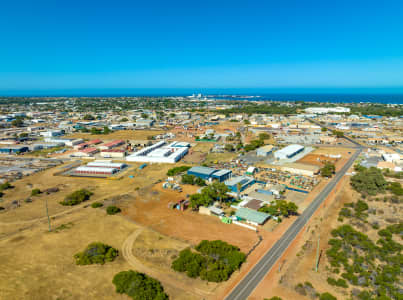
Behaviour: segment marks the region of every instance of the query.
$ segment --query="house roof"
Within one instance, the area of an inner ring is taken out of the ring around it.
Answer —
[[[258,210],[263,205],[263,201],[257,200],[258,199],[254,199],[250,201],[243,207],[249,208],[254,210]]]

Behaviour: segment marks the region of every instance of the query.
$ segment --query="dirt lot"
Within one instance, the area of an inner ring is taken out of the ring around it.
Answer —
[[[118,139],[127,140],[147,140],[147,137],[156,135],[164,133],[164,131],[160,130],[120,130],[109,134],[103,135],[104,134],[98,135],[93,135],[89,133],[76,133],[69,135],[66,136],[66,138],[74,138],[91,139],[89,140],[96,139],[100,139],[104,141],[114,140]]]
[[[296,162],[301,163],[302,163],[319,166],[322,166],[327,162],[335,163],[337,160],[337,158],[333,158],[325,156],[326,155],[308,154]]]
[[[151,199],[141,196],[145,193],[141,189],[134,202],[124,210],[124,214],[141,224],[149,227],[165,235],[180,239],[194,245],[205,239],[210,240],[220,239],[240,247],[242,251],[246,252],[250,250],[257,240],[257,235],[253,231],[234,225],[228,225],[221,222],[217,217],[200,215],[189,210],[184,212],[168,209],[168,202],[176,202],[184,198],[186,194],[196,193],[197,187],[193,186],[183,186],[183,192],[181,193],[171,190],[166,190],[162,189],[162,185],[159,184],[149,192],[153,195]]]

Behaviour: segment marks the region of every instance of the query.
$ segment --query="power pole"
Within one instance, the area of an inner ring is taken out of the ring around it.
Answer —
[[[48,204],[47,199],[45,199],[46,211],[47,216],[48,220],[49,232],[51,232],[51,226],[50,219],[48,211]]]
[[[315,271],[318,272],[319,259],[319,255],[320,241],[320,232],[319,234],[317,246],[316,261],[315,267]]]

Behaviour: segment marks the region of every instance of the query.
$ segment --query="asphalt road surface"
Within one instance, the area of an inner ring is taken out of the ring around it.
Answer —
[[[354,162],[362,151],[362,147],[360,145],[359,147],[349,160],[335,176],[326,186],[323,190],[312,202],[291,226],[254,267],[238,284],[225,299],[228,300],[246,300],[248,297],[254,290],[289,246],[311,217],[318,208],[327,197]],[[353,142],[357,145],[358,145],[354,140]]]

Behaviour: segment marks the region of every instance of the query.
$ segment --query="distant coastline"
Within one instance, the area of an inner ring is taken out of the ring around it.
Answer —
[[[403,104],[403,92],[400,88],[388,93],[382,92],[382,89],[376,89],[372,92],[366,92],[365,89],[354,89],[326,92],[320,90],[310,89],[312,90],[297,89],[287,92],[281,92],[281,90],[268,91],[256,89],[87,89],[53,90],[28,90],[20,91],[16,90],[10,91],[0,91],[0,97],[126,97],[177,97],[189,96],[196,93],[200,93],[209,99],[230,100],[263,101],[296,101],[328,103],[371,103],[394,104]]]

